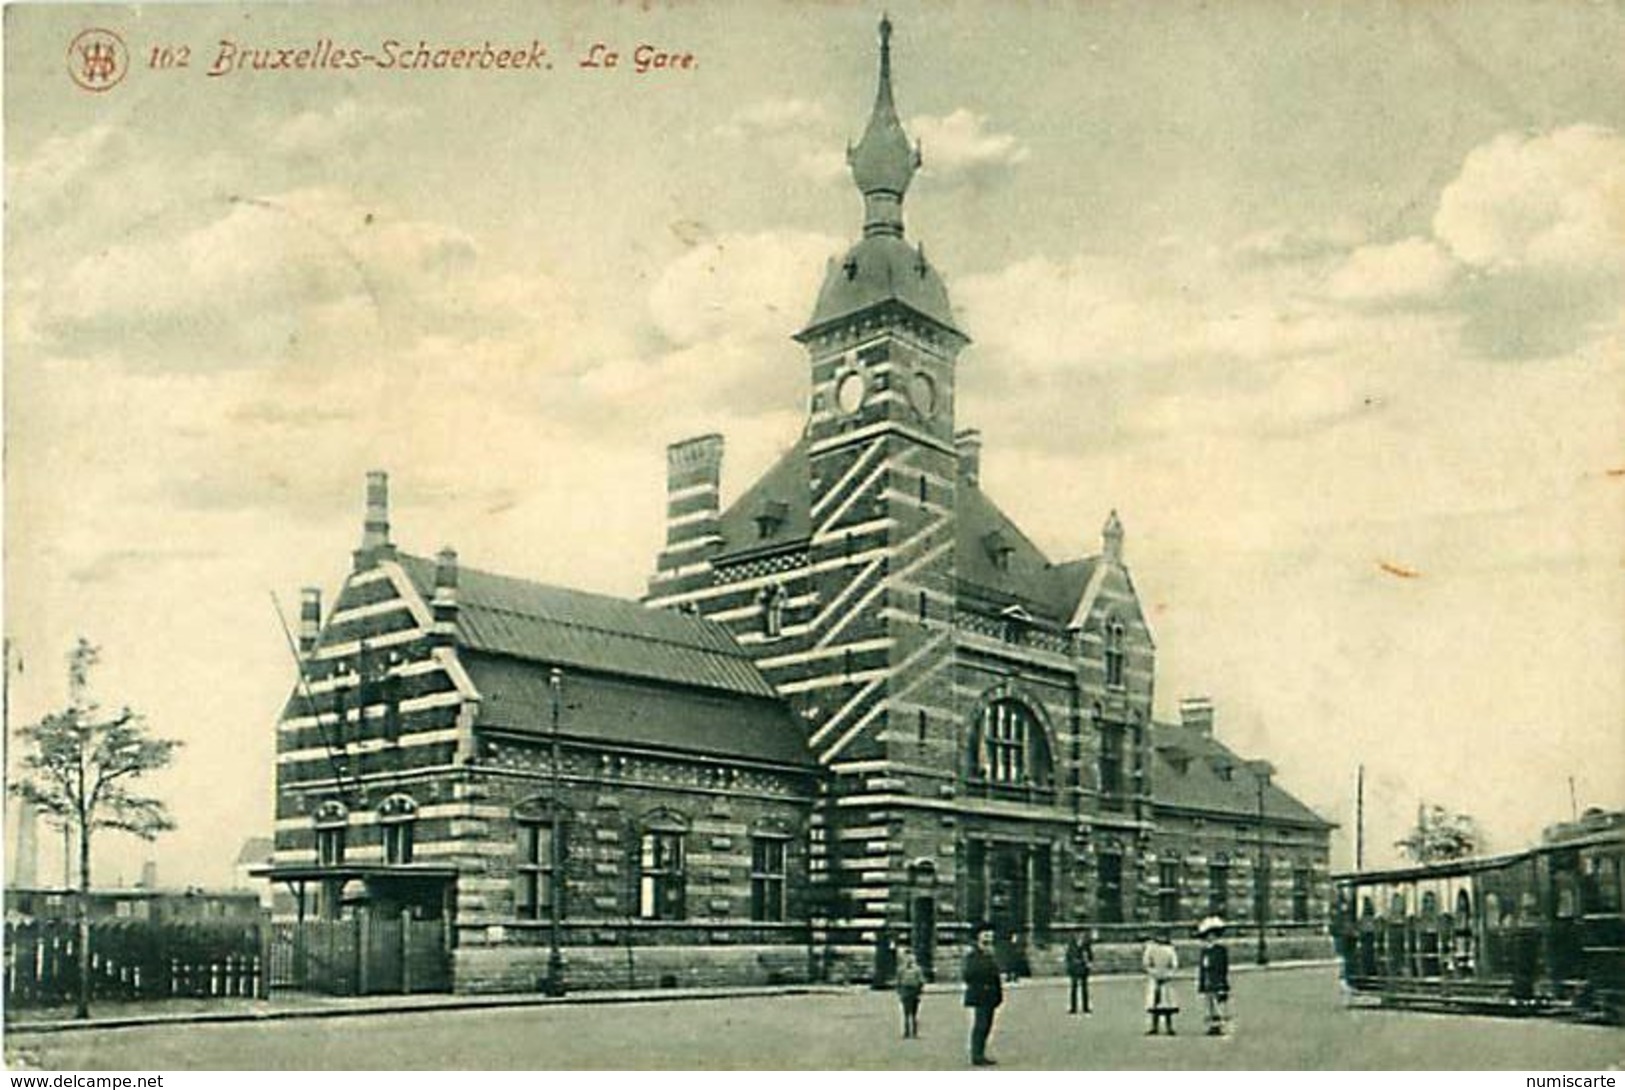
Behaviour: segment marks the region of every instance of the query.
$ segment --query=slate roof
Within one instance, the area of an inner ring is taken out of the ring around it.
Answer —
[[[714,759],[725,758],[810,768],[816,765],[805,743],[805,731],[782,701],[732,693],[681,688],[635,679],[597,675],[567,675],[561,692],[559,735],[623,748],[683,752]],[[551,733],[553,696],[547,672],[530,663],[508,657],[465,651],[460,657],[471,679],[484,697],[477,725],[545,737]]]
[[[924,251],[908,244],[902,238],[890,235],[873,235],[860,240],[839,261],[831,259],[808,326],[798,336],[805,337],[825,325],[888,301],[900,303],[958,334],[945,284],[924,256]]]
[[[961,476],[957,493],[956,564],[961,593],[985,608],[996,610],[1019,604],[1043,620],[1062,626],[1069,622],[1098,562],[1094,557],[1053,564],[979,487]],[[741,496],[721,514],[718,526],[724,543],[716,559],[724,564],[752,553],[804,544],[811,535],[809,510],[810,480],[805,438],[789,449]],[[994,565],[987,538],[996,533],[1011,547],[1006,571]],[[756,519],[771,503],[783,518],[767,537],[762,536]]]
[[[1257,780],[1245,761],[1211,736],[1178,724],[1154,723],[1151,730],[1153,806],[1199,811],[1239,818],[1256,819],[1258,812]],[[1267,819],[1325,828],[1334,827],[1271,779],[1264,790],[1264,812]],[[1234,772],[1227,781],[1220,770],[1227,764]]]
[[[459,566],[458,635],[461,648],[523,660],[763,698],[775,698],[775,693],[749,658],[720,624],[672,611],[650,609],[632,601],[548,585]],[[433,597],[435,561],[403,554],[398,559],[427,603]]]

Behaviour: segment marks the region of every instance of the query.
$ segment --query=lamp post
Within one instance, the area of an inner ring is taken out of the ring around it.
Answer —
[[[1269,884],[1266,831],[1264,821],[1264,802],[1265,788],[1268,782],[1267,773],[1259,768],[1256,773],[1258,834],[1259,848],[1255,881],[1255,897],[1258,928],[1256,962],[1259,966],[1268,965],[1268,956],[1266,931],[1268,914]]]
[[[550,870],[549,893],[550,931],[548,965],[548,993],[557,996],[565,994],[561,945],[563,874],[562,838],[563,814],[560,731],[562,700],[563,672],[556,666],[549,671],[550,708],[551,712],[550,757],[552,808],[552,822],[550,838]]]

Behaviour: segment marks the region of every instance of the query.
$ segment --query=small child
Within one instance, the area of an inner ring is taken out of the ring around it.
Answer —
[[[897,975],[897,990],[903,1016],[903,1038],[915,1038],[919,1037],[918,1022],[918,1013],[925,980],[924,974],[912,950],[904,947],[900,953]]]
[[[1203,941],[1199,963],[1199,992],[1203,995],[1206,1006],[1206,1033],[1211,1036],[1224,1036],[1228,1022],[1227,1003],[1230,991],[1228,957],[1228,950],[1220,941],[1225,925],[1223,920],[1217,917],[1208,917],[1199,925],[1198,932]]]

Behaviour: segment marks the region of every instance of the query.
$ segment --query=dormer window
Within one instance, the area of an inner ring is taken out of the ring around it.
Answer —
[[[784,501],[770,500],[763,503],[754,518],[758,531],[759,539],[764,540],[772,537],[784,526],[788,512],[788,506]]]
[[[1007,642],[1018,645],[1024,642],[1026,631],[1034,622],[1032,615],[1020,605],[1007,607],[1000,613],[1004,624],[1004,637]]]
[[[1010,555],[1014,550],[1014,546],[1002,530],[994,530],[983,537],[982,541],[983,547],[994,567],[1002,573],[1010,570]]]

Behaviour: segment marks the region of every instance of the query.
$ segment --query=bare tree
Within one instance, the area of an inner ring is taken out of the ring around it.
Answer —
[[[134,793],[132,785],[146,773],[168,766],[181,742],[152,737],[143,716],[126,707],[106,718],[89,694],[89,674],[98,661],[100,651],[81,636],[69,657],[69,706],[21,729],[19,733],[25,748],[20,776],[10,790],[48,816],[49,821],[76,834],[79,859],[76,944],[80,977],[75,1017],[89,1018],[90,962],[88,896],[91,884],[91,847],[93,835],[97,830],[118,830],[148,840],[175,827],[165,804],[159,799]]]
[[[1468,857],[1483,848],[1483,838],[1474,818],[1467,814],[1451,812],[1441,806],[1419,806],[1417,825],[1403,838],[1394,845],[1417,863],[1443,862]]]

